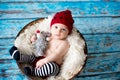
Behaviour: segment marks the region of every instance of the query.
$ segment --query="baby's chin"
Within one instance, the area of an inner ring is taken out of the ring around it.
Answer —
[[[52,35],[52,39],[56,39],[61,40],[67,39],[66,38],[59,36],[54,35],[53,37]]]
[[[61,38],[57,37],[52,38],[55,39],[61,40]]]
[[[65,40],[67,38],[60,38],[57,37],[53,39],[60,40]]]

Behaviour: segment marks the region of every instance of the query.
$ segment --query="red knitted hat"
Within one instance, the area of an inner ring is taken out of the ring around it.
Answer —
[[[73,28],[73,25],[74,21],[72,17],[71,12],[70,10],[64,10],[66,11],[57,12],[54,16],[51,22],[50,27],[54,24],[56,23],[60,23],[66,25],[68,30],[69,30],[69,34],[70,34]]]

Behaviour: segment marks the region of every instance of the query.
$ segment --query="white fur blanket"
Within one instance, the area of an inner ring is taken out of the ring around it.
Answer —
[[[68,52],[64,58],[64,60],[63,64],[61,68],[61,70],[58,76],[52,76],[46,79],[47,80],[68,80],[72,78],[77,74],[80,72],[83,67],[83,66],[85,63],[86,58],[87,54],[86,56],[84,49],[86,45],[85,46],[85,41],[83,39],[74,27],[71,36],[70,34],[68,38],[67,38],[71,46],[70,47]],[[30,42],[30,38],[32,34],[33,35],[36,29],[45,30],[43,31],[48,31],[51,29],[49,28],[52,17],[48,17],[48,19],[39,20],[35,21],[29,25],[28,24],[26,29],[25,27],[25,30],[22,32],[20,34],[16,39],[15,41],[15,45],[21,53],[27,54],[30,55],[32,54],[33,48]],[[42,80],[41,78],[32,77],[32,79],[37,80],[37,79]]]

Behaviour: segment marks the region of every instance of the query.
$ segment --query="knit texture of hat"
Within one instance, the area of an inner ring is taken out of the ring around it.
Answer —
[[[71,12],[70,10],[64,10],[66,11],[57,12],[54,16],[51,22],[50,27],[52,27],[52,25],[56,23],[60,23],[65,25],[69,31],[69,35],[70,34],[73,28],[73,25],[74,21],[72,17]]]

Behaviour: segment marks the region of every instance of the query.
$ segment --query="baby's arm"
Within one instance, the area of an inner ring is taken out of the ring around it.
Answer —
[[[46,63],[54,61],[54,62],[59,60],[63,59],[64,56],[67,52],[69,48],[69,43],[67,41],[63,41],[65,42],[62,42],[56,50],[52,51],[48,50],[50,51],[46,51],[50,54],[52,54],[43,59],[38,61],[36,65],[36,68],[40,67]]]

